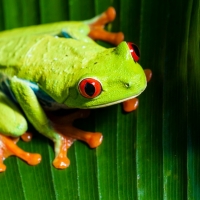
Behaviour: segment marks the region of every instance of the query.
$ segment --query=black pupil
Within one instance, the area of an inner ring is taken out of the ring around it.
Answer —
[[[85,91],[87,95],[92,96],[93,96],[95,92],[95,88],[93,84],[89,83],[86,83],[85,87]]]
[[[133,44],[132,43],[132,47],[138,57],[140,57],[140,52],[137,46]]]

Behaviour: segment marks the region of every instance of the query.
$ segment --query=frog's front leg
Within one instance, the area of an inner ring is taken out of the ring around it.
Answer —
[[[105,25],[111,22],[115,19],[116,15],[116,12],[114,8],[113,7],[109,7],[107,10],[100,15],[92,19],[85,22],[86,23],[88,24],[90,28],[90,32],[89,35],[92,39],[96,40],[100,40],[108,42],[112,44],[117,45],[124,40],[124,34],[121,32],[115,33],[111,33],[105,30],[104,29]]]
[[[6,167],[3,163],[4,160],[8,157],[12,155],[19,157],[31,165],[35,165],[39,163],[41,160],[41,156],[38,154],[34,154],[27,152],[24,151],[18,147],[16,143],[17,143],[19,136],[20,136],[26,132],[27,128],[27,124],[26,120],[23,116],[23,115],[13,102],[7,97],[4,93],[0,92],[0,109],[1,113],[0,118],[0,172],[5,171]]]
[[[54,167],[62,169],[68,167],[70,163],[69,159],[68,159],[66,154],[68,149],[73,143],[75,139],[79,139],[84,141],[88,143],[91,147],[95,147],[100,145],[94,142],[99,138],[100,143],[102,138],[101,134],[94,134],[94,137],[89,131],[86,135],[85,132],[75,128],[72,125],[73,120],[77,118],[81,118],[80,114],[74,114],[70,116],[62,118],[58,118],[58,122],[56,119],[52,119],[53,123],[48,119],[46,114],[42,108],[35,95],[31,88],[25,83],[16,77],[15,77],[10,80],[10,86],[18,102],[26,115],[28,119],[39,132],[50,139],[54,142],[55,154],[55,158],[53,162]],[[67,122],[67,118],[69,119]]]
[[[73,123],[76,119],[85,118],[89,116],[90,111],[88,110],[79,110],[75,112],[74,113],[61,115],[56,115],[51,113],[47,113],[48,116],[53,123],[55,128],[64,135],[70,138],[76,139],[85,142],[90,146],[88,147],[94,148],[98,147],[102,142],[103,138],[103,136],[101,133],[97,132],[92,132],[84,131],[74,127],[73,124]]]
[[[60,157],[63,159],[59,159],[60,163],[56,162],[59,167],[57,168],[64,168],[68,167],[69,163],[69,159],[63,154],[63,150],[64,146],[68,145],[72,145],[67,143],[68,140],[62,135],[57,132],[50,121],[48,119],[46,115],[36,97],[33,91],[27,84],[16,77],[13,77],[10,81],[10,86],[13,93],[16,99],[20,105],[26,116],[30,122],[35,128],[36,130],[53,141],[56,155],[56,157]]]
[[[91,148],[95,148],[99,146],[101,144],[102,140],[103,137],[101,133],[97,132],[90,132],[84,131],[74,127],[73,124],[74,120],[87,117],[89,114],[89,110],[79,110],[75,112],[70,114],[58,115],[54,113],[48,112],[47,113],[48,118],[52,121],[54,128],[60,133],[61,133],[62,138],[62,142],[60,146],[60,152],[56,157],[53,162],[54,167],[62,169],[63,168],[65,168],[65,163],[63,166],[62,158],[67,155],[67,151],[72,144],[76,139],[81,140],[87,143]]]

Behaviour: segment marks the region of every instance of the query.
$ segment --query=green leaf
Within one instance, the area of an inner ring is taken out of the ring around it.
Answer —
[[[109,6],[114,6],[117,11],[117,17],[110,27],[112,31],[124,31],[126,40],[135,42],[141,49],[141,65],[145,68],[150,68],[153,72],[153,77],[144,93],[140,97],[140,104],[138,110],[132,113],[125,114],[120,105],[94,110],[88,119],[80,120],[76,125],[85,130],[102,132],[104,136],[103,144],[96,149],[91,149],[86,145],[78,141],[70,148],[68,155],[72,164],[65,170],[57,170],[51,165],[54,155],[52,142],[35,132],[33,140],[29,143],[19,142],[19,146],[28,151],[42,153],[42,162],[37,166],[31,167],[19,159],[12,157],[5,161],[7,168],[6,172],[0,174],[0,200],[10,199],[23,200],[41,199],[72,200],[91,200],[95,199],[110,200],[158,200],[163,199],[168,200],[181,199],[196,200],[200,199],[200,180],[199,176],[200,160],[200,138],[199,134],[200,126],[199,120],[200,112],[199,102],[200,98],[200,49],[200,7],[199,0],[183,1],[179,0],[162,2],[157,0],[150,1],[120,0],[109,1],[103,0],[92,1],[68,0],[70,1],[36,0],[25,1],[0,0],[0,30],[23,26],[65,20],[81,20],[90,18],[102,12]]]

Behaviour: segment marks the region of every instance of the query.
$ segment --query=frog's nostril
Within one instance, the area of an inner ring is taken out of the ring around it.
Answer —
[[[128,88],[130,87],[130,84],[129,83],[125,83],[125,87]]]

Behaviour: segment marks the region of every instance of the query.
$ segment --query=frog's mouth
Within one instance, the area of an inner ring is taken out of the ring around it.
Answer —
[[[106,107],[117,104],[127,101],[131,99],[135,98],[141,94],[144,90],[142,90],[139,94],[126,98],[116,101],[105,104],[95,105],[97,106],[92,106],[88,109],[93,109]]]

